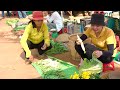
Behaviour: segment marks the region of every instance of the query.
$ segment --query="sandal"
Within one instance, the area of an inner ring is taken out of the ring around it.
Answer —
[[[25,64],[31,64],[32,63],[28,58],[25,62]]]

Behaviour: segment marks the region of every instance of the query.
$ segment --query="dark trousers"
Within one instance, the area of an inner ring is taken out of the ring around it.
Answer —
[[[10,18],[10,13],[11,12],[7,11],[7,14]],[[4,11],[2,11],[2,17],[4,17]]]
[[[86,52],[86,54],[84,54],[83,49],[82,51],[81,45],[77,45],[75,42],[75,48],[78,53],[83,59],[86,58],[90,60],[91,58],[92,60],[92,54],[95,50],[99,50],[104,51],[98,48],[93,45],[89,44],[88,43],[84,44]],[[103,57],[99,57],[98,60],[99,60],[103,63],[110,63],[113,59],[113,57],[107,56]]]
[[[41,49],[41,48],[44,44],[44,40],[38,44],[33,44],[31,41],[27,40],[27,44],[30,50],[31,49],[36,49],[34,48],[38,49],[38,53],[41,55],[47,51],[48,50],[52,48],[52,45],[50,44],[51,45],[44,50]],[[25,54],[26,56],[26,52],[24,50]]]

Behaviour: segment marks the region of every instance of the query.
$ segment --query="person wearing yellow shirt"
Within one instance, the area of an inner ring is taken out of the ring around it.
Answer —
[[[83,41],[87,39],[88,38],[92,39],[91,40],[91,43],[93,44],[87,44],[89,43],[84,44],[85,49],[86,53],[85,54],[81,46],[81,42],[77,39],[75,43],[75,48],[76,50],[82,58],[82,59],[86,58],[88,59],[92,59],[92,55],[93,56],[99,59],[103,64],[103,71],[107,70],[106,69],[106,66],[111,66],[110,69],[110,70],[114,70],[113,56],[114,58],[117,52],[116,49],[116,41],[114,31],[109,28],[105,26],[104,17],[104,15],[102,14],[92,14],[91,20],[90,24],[91,22],[91,27],[88,28],[83,34],[83,35],[79,38]]]
[[[30,64],[34,58],[31,53],[30,49],[32,49],[37,48],[40,55],[42,55],[46,51],[52,48],[51,43],[50,45],[50,41],[48,29],[47,25],[43,22],[44,18],[43,16],[43,12],[41,11],[34,11],[32,16],[31,20],[26,27],[23,35],[21,38],[20,42],[25,53],[25,55],[27,59],[25,60],[26,64]]]

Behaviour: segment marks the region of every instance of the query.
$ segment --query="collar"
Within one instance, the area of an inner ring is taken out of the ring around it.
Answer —
[[[103,36],[105,30],[105,26],[103,26],[103,28],[99,36],[99,37],[102,36]],[[91,29],[91,30],[90,34],[94,36],[95,38],[96,36],[95,32]]]

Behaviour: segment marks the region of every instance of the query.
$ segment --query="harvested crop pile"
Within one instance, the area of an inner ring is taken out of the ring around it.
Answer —
[[[72,74],[74,74],[74,72],[78,72],[78,71],[75,66],[76,65],[71,64],[71,63],[60,60],[56,58],[48,56],[50,57],[47,59],[41,60],[37,62],[32,63],[32,64],[40,74],[40,76],[44,79],[69,79]]]
[[[79,73],[81,73],[85,71],[89,71],[94,74],[99,73],[102,71],[102,62],[97,59],[98,58],[93,58],[89,60],[85,58],[82,65],[81,65],[79,69]]]
[[[69,50],[68,49],[62,42],[55,42],[52,40],[50,40],[52,47],[51,49],[46,52],[44,52],[48,55],[60,54],[65,52]]]
[[[15,20],[12,19],[10,20],[6,20],[6,24],[10,25],[10,26],[17,23],[18,22],[20,21],[17,19],[13,19]]]

